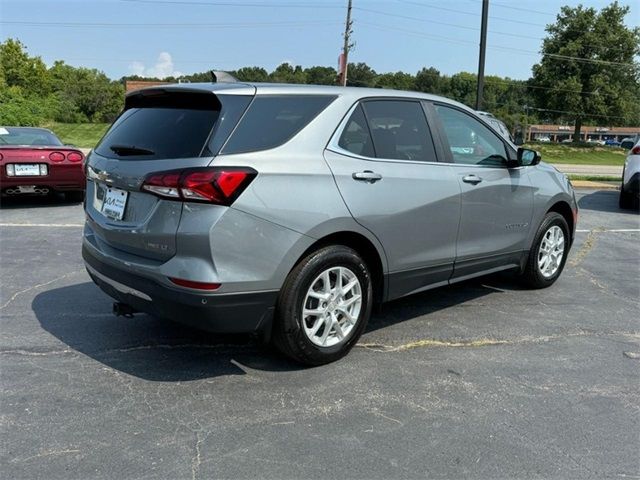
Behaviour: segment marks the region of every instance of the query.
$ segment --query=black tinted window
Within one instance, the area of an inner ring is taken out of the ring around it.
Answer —
[[[420,102],[406,101],[377,100],[364,102],[364,107],[373,140],[377,158],[424,161],[437,161],[431,134]]]
[[[223,153],[229,154],[262,150],[273,148],[281,145],[293,137],[334,100],[334,96],[314,96],[289,95],[285,96],[257,96],[223,149]]]
[[[452,156],[455,163],[473,164],[495,166],[506,166],[507,153],[503,142],[487,127],[471,116],[459,110],[441,105],[436,105],[436,111],[442,122]]]
[[[348,122],[340,137],[339,146],[344,149],[355,154],[368,157],[375,157],[372,140],[361,105],[358,105]]]
[[[112,126],[96,148],[98,154],[108,157],[130,160],[140,160],[196,157],[200,155],[220,113],[221,105],[217,98],[210,94],[187,94],[162,92],[147,96],[139,95],[127,99],[127,108]]]

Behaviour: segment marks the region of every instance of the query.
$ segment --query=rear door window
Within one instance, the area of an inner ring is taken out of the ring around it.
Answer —
[[[364,109],[373,141],[376,158],[433,162],[437,161],[435,150],[430,130],[421,104],[417,101],[383,100],[371,100],[363,103]]]
[[[249,152],[270,149],[282,145],[293,137],[310,122],[336,98],[335,96],[313,95],[267,95],[256,97],[221,152],[231,154]]]
[[[148,91],[127,98],[125,110],[112,126],[96,148],[96,152],[102,156],[127,160],[173,159],[196,157],[201,155],[211,134],[225,110],[219,98],[211,93]],[[231,113],[226,117],[235,117],[235,122],[250,101],[250,97],[237,97],[230,108],[235,111],[240,110],[235,116]]]

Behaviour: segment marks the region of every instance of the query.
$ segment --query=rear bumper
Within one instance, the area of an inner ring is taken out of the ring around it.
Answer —
[[[46,187],[53,190],[60,191],[85,191],[85,177],[83,172],[81,163],[71,164],[55,164],[44,162],[31,162],[34,163],[47,163],[48,167],[48,175],[40,176],[6,176],[6,163],[19,163],[17,162],[6,161],[1,165],[0,172],[0,189],[3,191],[9,188],[14,188],[20,186],[29,186]]]
[[[208,331],[220,333],[241,333],[262,331],[270,326],[278,291],[223,294],[205,294],[169,288],[154,281],[106,263],[90,250],[87,246],[83,244],[82,253],[88,272],[92,279],[103,291],[116,300],[129,305],[139,311]]]

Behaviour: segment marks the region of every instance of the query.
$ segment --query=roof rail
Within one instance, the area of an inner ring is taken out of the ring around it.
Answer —
[[[212,83],[235,83],[239,81],[236,77],[226,72],[222,71],[218,71],[210,70],[211,80]]]

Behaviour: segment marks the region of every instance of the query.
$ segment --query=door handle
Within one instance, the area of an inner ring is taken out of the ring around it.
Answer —
[[[482,178],[476,175],[472,174],[468,175],[462,178],[463,182],[475,185],[481,182],[482,182]]]
[[[351,175],[354,180],[365,181],[369,183],[374,183],[382,179],[382,175],[369,170],[366,170],[362,172],[356,172]]]

